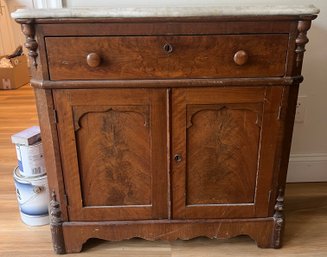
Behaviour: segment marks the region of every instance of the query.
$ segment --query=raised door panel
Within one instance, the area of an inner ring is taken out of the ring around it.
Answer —
[[[260,136],[260,124],[262,108],[262,104],[249,104],[245,106],[241,104],[209,105],[195,105],[187,106],[187,141],[186,158],[187,166],[186,173],[187,205],[206,204],[252,203],[254,199],[255,183],[257,162],[258,144]]]
[[[147,121],[149,114],[149,108],[146,106],[137,107],[133,106],[116,106],[108,109],[105,107],[83,110],[83,117],[77,117],[79,125],[76,131],[76,144],[79,163],[84,206],[104,206],[147,205],[151,205],[151,183],[152,179],[150,158],[151,154],[151,142],[149,132],[149,122]],[[74,107],[76,113],[80,108]]]
[[[167,218],[167,176],[166,153],[167,146],[166,129],[166,90],[131,90],[58,90],[54,92],[56,106],[58,114],[58,127],[62,157],[65,183],[69,204],[69,218],[73,220],[126,220]]]
[[[172,141],[173,162],[172,166],[173,204],[173,218],[226,218],[263,217],[267,215],[274,165],[274,159],[279,128],[279,121],[278,112],[283,91],[281,87],[248,88],[237,88],[205,89],[201,92],[197,89],[179,89],[173,90],[172,131],[173,136]]]

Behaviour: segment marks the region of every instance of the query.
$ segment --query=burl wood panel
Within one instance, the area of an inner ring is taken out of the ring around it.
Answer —
[[[113,107],[107,106],[100,110],[88,109],[79,120],[80,127],[76,133],[78,157],[80,166],[81,183],[84,205],[89,206],[138,205],[142,204],[147,205],[151,204],[152,181],[151,166],[151,139],[149,123],[149,106],[138,106],[132,107],[117,106]]]
[[[167,198],[168,190],[166,153],[167,149],[166,106],[166,90],[140,89],[123,90],[119,89],[95,89],[93,90],[56,90],[54,94],[55,104],[58,114],[58,130],[66,192],[68,197],[68,205],[69,219],[78,221],[121,220],[152,219],[168,217],[168,202]]]
[[[258,152],[262,118],[263,104],[226,104],[224,105],[187,105],[188,124],[187,129],[187,151],[186,189],[187,195],[186,197],[187,205],[200,204],[212,204],[253,203],[254,201],[257,170]]]
[[[276,77],[285,75],[285,68],[288,40],[288,34],[264,34],[260,35],[222,35],[200,36],[160,36],[92,37],[45,37],[50,75],[51,80],[98,79],[139,79],[162,78],[198,78],[241,77],[260,77],[267,76]],[[244,50],[248,55],[248,61],[243,65],[236,64],[233,59],[235,53],[240,50]],[[91,53],[95,53],[101,57],[101,64],[97,67],[90,67],[87,63],[87,55]]]
[[[271,138],[277,138],[280,131],[279,109],[283,93],[283,87],[247,87],[243,88],[231,88],[173,89],[172,98],[172,159],[177,155],[182,158],[173,160],[172,165],[173,218],[187,219],[192,218],[228,218],[251,217],[267,217],[269,204],[271,200],[270,195],[274,169],[274,164],[278,142],[271,142]]]

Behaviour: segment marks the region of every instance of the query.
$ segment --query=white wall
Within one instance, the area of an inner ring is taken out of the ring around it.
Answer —
[[[14,41],[13,50],[19,45],[23,45],[25,41],[25,37],[21,31],[21,29],[20,25],[13,20],[14,19],[9,18],[9,13],[8,15],[8,19],[10,20],[11,24],[11,30],[13,35]],[[34,8],[34,4],[32,0],[8,0],[6,1],[8,8],[9,12],[10,13],[20,8]],[[26,48],[24,48],[25,53],[27,52]]]
[[[308,34],[310,41],[306,47],[307,51],[304,59],[303,72],[305,79],[301,85],[300,96],[306,96],[306,110],[304,122],[295,124],[290,163],[288,181],[327,181],[327,115],[324,110],[327,110],[327,83],[324,77],[327,72],[327,0],[232,0],[160,0],[120,0],[118,3],[117,0],[63,0],[63,5],[67,7],[113,6],[130,7],[145,6],[145,7],[168,6],[207,6],[221,4],[229,5],[264,4],[268,5],[277,4],[285,5],[304,4],[313,4],[322,10],[317,19],[314,20],[311,28]],[[14,3],[33,2],[26,0],[8,0]],[[40,1],[51,2],[51,0],[38,0]]]
[[[327,181],[327,116],[325,111],[327,107],[327,81],[324,76],[327,74],[327,10],[327,1],[323,0],[312,0],[311,2],[321,9],[321,12],[316,20],[314,20],[308,35],[310,41],[306,47],[307,51],[304,59],[303,74],[305,79],[301,86],[300,95],[307,96],[305,118],[303,123],[295,123],[292,145],[292,155],[290,163],[288,181]],[[300,1],[308,3],[311,1]]]
[[[15,48],[14,49],[15,43],[14,36],[13,32],[11,28],[11,20],[9,17],[9,12],[8,7],[6,2],[2,0],[0,0],[0,55],[5,55],[12,52]]]
[[[62,5],[62,1],[60,0],[1,0],[6,2],[9,12],[9,13],[13,12],[17,9],[22,8],[52,8],[61,7]],[[12,33],[14,38],[14,49],[19,45],[23,45],[25,41],[25,36],[21,33],[21,29],[20,25],[16,23],[13,19],[10,18],[11,26]],[[25,53],[27,51],[25,47],[24,49]]]

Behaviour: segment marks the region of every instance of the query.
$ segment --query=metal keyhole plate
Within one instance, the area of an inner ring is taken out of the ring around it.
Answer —
[[[174,159],[177,163],[178,162],[182,161],[182,156],[180,154],[176,154],[174,157]]]
[[[173,52],[173,48],[171,44],[167,43],[163,46],[163,50],[168,54]]]

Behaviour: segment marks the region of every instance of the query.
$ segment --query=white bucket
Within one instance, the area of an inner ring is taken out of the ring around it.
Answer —
[[[16,150],[19,168],[21,172],[21,174],[25,177],[31,177],[40,176],[46,174],[46,171],[44,162],[43,149],[42,142],[40,142],[29,146],[16,144]]]
[[[20,172],[17,166],[14,171],[14,177],[16,189],[16,193],[19,205],[20,212],[22,221],[26,224],[32,226],[39,226],[49,224],[48,206],[49,200],[49,193],[46,175],[36,177],[28,178],[24,177]]]

